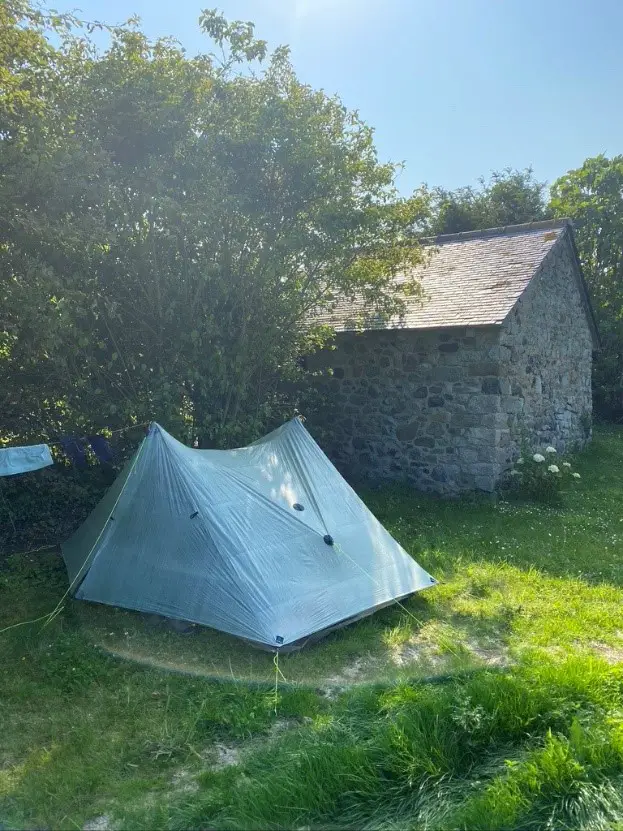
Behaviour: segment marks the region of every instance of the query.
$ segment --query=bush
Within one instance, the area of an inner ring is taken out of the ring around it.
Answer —
[[[0,480],[0,557],[17,551],[28,550],[59,544],[69,537],[89,513],[115,478],[117,470],[96,466],[80,471],[59,465],[53,467]]]
[[[556,449],[549,445],[542,451],[533,452],[524,446],[522,453],[509,473],[506,486],[517,495],[543,503],[552,504],[560,502],[562,494],[567,487],[580,479],[580,474],[574,471],[572,463],[566,459],[558,457]]]

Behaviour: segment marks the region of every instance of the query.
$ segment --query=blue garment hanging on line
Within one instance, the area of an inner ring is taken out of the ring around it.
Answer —
[[[95,455],[100,462],[104,464],[111,464],[113,461],[113,455],[108,442],[106,438],[100,435],[89,435],[87,439]]]
[[[71,436],[60,437],[59,442],[64,452],[72,463],[79,469],[86,469],[87,466],[86,451],[84,439]]]
[[[47,444],[39,444],[30,446],[12,447],[0,449],[0,476],[7,476],[36,470],[53,464],[53,461],[50,450]]]

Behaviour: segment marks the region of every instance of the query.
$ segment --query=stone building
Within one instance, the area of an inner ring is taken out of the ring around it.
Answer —
[[[322,382],[327,394],[325,448],[343,474],[357,481],[405,480],[424,490],[451,494],[469,490],[491,491],[517,455],[522,434],[535,446],[554,445],[560,452],[584,444],[591,436],[591,355],[598,342],[596,329],[569,222],[545,222],[438,237],[429,260],[415,275],[424,290],[422,299],[408,298],[406,312],[400,319],[362,321],[353,302],[341,302],[322,319],[336,330],[335,350],[326,350],[310,358],[312,368],[332,368],[333,373]]]

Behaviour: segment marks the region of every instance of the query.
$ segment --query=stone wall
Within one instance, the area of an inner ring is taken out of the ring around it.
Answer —
[[[405,480],[424,490],[451,493],[475,489],[492,490],[499,473],[501,463],[509,453],[504,444],[509,442],[507,419],[501,408],[499,328],[420,331],[378,331],[338,334],[336,349],[314,356],[309,365],[313,369],[333,367],[333,376],[322,383],[327,403],[321,418],[327,428],[321,443],[341,471],[353,481]],[[312,432],[319,415],[309,421]]]
[[[591,376],[593,342],[570,243],[566,238],[553,248],[502,327],[500,336],[501,354],[512,389],[512,396],[509,408],[509,422],[514,444],[519,441],[522,431],[535,443],[552,444],[561,452],[589,440],[592,407]]]
[[[554,247],[502,327],[375,331],[338,334],[335,351],[326,351],[310,358],[310,369],[333,369],[333,375],[320,381],[327,405],[309,419],[309,426],[338,467],[351,481],[405,481],[423,490],[452,494],[472,490],[491,491],[519,451],[522,434],[534,445],[554,444],[560,452],[590,438],[592,337],[569,241],[564,239]],[[313,430],[322,423],[324,431]]]

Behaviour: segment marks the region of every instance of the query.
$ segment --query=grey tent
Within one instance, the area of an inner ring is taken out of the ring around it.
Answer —
[[[295,418],[254,444],[235,450],[196,450],[183,445],[154,422],[137,452],[95,509],[62,549],[75,597],[197,623],[238,636],[265,648],[280,649],[302,644],[307,638],[364,615],[435,582],[385,530],[334,467],[299,420]]]

